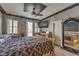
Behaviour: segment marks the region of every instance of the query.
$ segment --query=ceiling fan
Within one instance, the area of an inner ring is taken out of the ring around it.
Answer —
[[[46,8],[46,6],[40,3],[24,3],[24,12],[30,12],[32,14],[30,15],[39,16],[43,16],[43,14],[39,14]]]
[[[37,12],[35,11],[36,5],[36,4],[34,4],[33,11],[32,10],[32,15],[41,16],[42,16],[44,15],[39,13],[41,12]]]

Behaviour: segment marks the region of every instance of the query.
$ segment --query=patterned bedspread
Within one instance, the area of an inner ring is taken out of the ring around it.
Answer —
[[[6,41],[2,44],[0,46],[0,55],[3,56],[39,56],[46,55],[48,52],[50,55],[54,55],[54,50],[53,49],[52,42],[46,39],[33,38],[23,37],[20,37],[16,38],[10,39]]]

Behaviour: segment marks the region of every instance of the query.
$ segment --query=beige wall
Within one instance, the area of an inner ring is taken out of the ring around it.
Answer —
[[[57,37],[58,45],[62,46],[61,42],[62,44],[62,22],[66,20],[70,17],[77,17],[78,19],[79,15],[79,6],[75,7],[71,9],[70,9],[58,14],[47,19],[44,20],[49,20],[49,27],[47,28],[42,28],[41,30],[45,31],[49,31],[53,32],[53,23],[55,23],[55,33]]]

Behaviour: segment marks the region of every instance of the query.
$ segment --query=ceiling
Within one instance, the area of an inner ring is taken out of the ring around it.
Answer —
[[[16,15],[27,17],[41,20],[42,19],[46,17],[59,11],[63,9],[72,5],[74,4],[72,3],[42,3],[47,6],[47,7],[40,13],[44,15],[42,16],[33,16],[29,13],[31,12],[24,12],[23,8],[24,10],[24,3],[2,3],[0,4],[6,12],[7,13],[11,14]]]

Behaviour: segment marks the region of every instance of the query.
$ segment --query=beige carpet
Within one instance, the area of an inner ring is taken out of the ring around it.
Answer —
[[[55,52],[56,56],[78,56],[74,54],[61,48],[56,46],[55,48]]]

